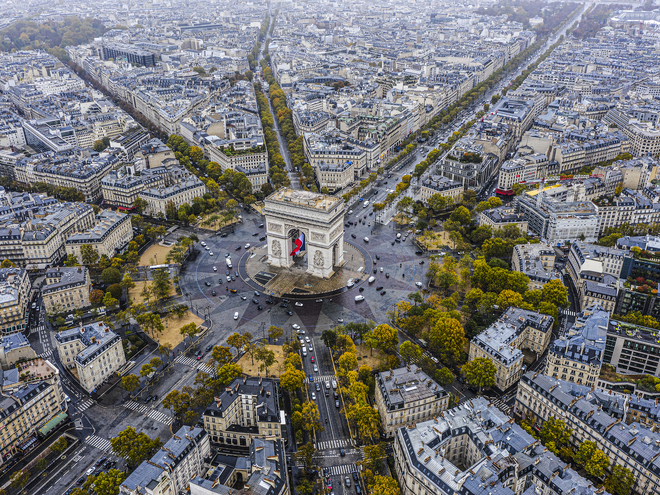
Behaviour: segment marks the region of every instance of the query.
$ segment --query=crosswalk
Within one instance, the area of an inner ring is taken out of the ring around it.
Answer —
[[[51,349],[49,349],[39,354],[38,356],[45,359],[53,355],[53,350]]]
[[[314,376],[313,378],[313,382],[327,382],[325,381],[331,382],[336,377],[333,375],[322,375],[320,376]]]
[[[84,411],[93,405],[94,405],[94,401],[90,398],[89,398],[77,403],[76,406],[75,406],[78,412],[82,412]]]
[[[566,316],[570,316],[574,317],[578,315],[577,314],[575,311],[565,310],[561,310],[561,314]]]
[[[45,330],[45,325],[38,325],[40,326],[36,326],[32,327],[30,333],[38,333],[43,330]]]
[[[105,452],[109,451],[112,448],[110,440],[94,435],[91,435],[85,438],[85,443],[86,443],[96,448]]]
[[[153,419],[166,425],[169,425],[173,423],[173,418],[162,412],[151,408],[147,405],[138,403],[131,400],[123,404],[126,408],[130,409],[145,415]]]
[[[324,441],[314,443],[315,450],[319,450],[338,449],[340,448],[352,446],[349,440],[341,439],[336,440]]]
[[[175,362],[191,367],[208,374],[211,374],[215,371],[212,367],[193,358],[184,355],[180,355],[175,358]]]
[[[346,464],[344,465],[332,466],[328,467],[331,475],[347,475],[353,472],[362,470],[361,466],[354,464]]]
[[[492,401],[492,404],[503,412],[506,413],[512,408],[500,398],[499,398]]]

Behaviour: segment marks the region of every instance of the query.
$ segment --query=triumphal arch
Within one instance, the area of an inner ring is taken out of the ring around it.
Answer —
[[[317,277],[328,278],[332,276],[335,268],[344,265],[344,199],[313,192],[284,188],[275,192],[265,199],[264,215],[266,219],[268,251],[268,262],[271,266],[290,267],[302,257],[307,259],[307,273]]]

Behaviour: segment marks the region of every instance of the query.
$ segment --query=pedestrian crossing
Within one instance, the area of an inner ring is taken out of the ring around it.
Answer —
[[[317,450],[340,449],[338,448],[348,447],[352,446],[350,440],[341,439],[337,440],[323,441],[314,443],[314,448]]]
[[[567,316],[576,317],[577,315],[578,314],[574,311],[566,310],[561,310],[561,314]]]
[[[38,333],[43,330],[45,330],[45,325],[38,325],[40,326],[35,326],[31,328],[31,332],[29,333]]]
[[[331,382],[336,377],[333,375],[322,375],[320,376],[314,376],[313,378],[313,382],[327,382],[325,381]]]
[[[75,406],[78,412],[82,412],[84,411],[93,405],[94,405],[94,401],[90,398],[89,398],[77,403],[76,404]]]
[[[499,398],[492,401],[492,404],[503,412],[506,413],[512,408],[500,398]]]
[[[328,468],[331,475],[348,475],[356,471],[362,471],[362,467],[355,464],[344,464],[346,465],[330,466]]]
[[[180,355],[175,358],[175,362],[191,367],[208,374],[213,374],[215,370],[210,366],[195,359],[184,355]]]
[[[44,358],[44,359],[49,357],[53,355],[53,350],[51,349],[49,349],[39,354],[39,357]]]
[[[96,448],[105,452],[109,451],[112,448],[110,440],[94,435],[91,435],[85,438],[85,443],[86,443]]]
[[[145,415],[155,420],[164,424],[169,425],[173,423],[173,418],[162,412],[151,408],[147,405],[138,403],[134,401],[130,400],[122,405],[127,408]]]

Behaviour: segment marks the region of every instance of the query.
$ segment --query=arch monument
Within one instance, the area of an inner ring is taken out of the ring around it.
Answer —
[[[265,199],[264,215],[266,219],[268,254],[268,262],[271,266],[290,267],[295,263],[295,257],[307,255],[308,265],[306,272],[319,278],[330,278],[334,272],[334,268],[344,265],[344,199],[308,191],[284,188],[275,192]],[[304,250],[292,257],[292,253],[296,247],[295,242],[302,234],[305,238]]]

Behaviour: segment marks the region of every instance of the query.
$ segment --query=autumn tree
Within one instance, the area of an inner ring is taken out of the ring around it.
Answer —
[[[302,414],[304,423],[304,427],[307,431],[311,432],[316,431],[323,431],[324,429],[320,422],[320,414],[317,406],[314,402],[308,401],[303,404],[302,409]]]
[[[129,374],[122,377],[121,384],[122,388],[132,394],[136,389],[140,387],[140,380],[135,374]]]
[[[288,391],[292,392],[301,388],[306,378],[306,375],[304,371],[296,369],[292,367],[287,367],[284,373],[281,374],[280,379],[280,383],[283,388]]]
[[[398,482],[394,478],[387,476],[376,475],[373,480],[373,483],[369,487],[369,493],[372,495],[400,495],[400,488]]]
[[[550,416],[543,426],[539,433],[539,437],[544,446],[556,455],[558,455],[560,449],[569,444],[572,433],[571,429],[567,427],[564,421]]]
[[[399,349],[399,353],[403,361],[409,364],[411,363],[415,363],[421,358],[422,354],[422,349],[417,345],[408,340],[400,345]]]
[[[274,351],[271,350],[266,347],[257,347],[254,352],[254,357],[257,361],[257,362],[261,363],[259,368],[261,372],[261,370],[265,370],[267,376],[268,375],[269,369],[275,362],[276,360]]]
[[[191,398],[190,393],[176,390],[171,390],[162,401],[163,408],[164,407],[171,410],[176,417],[183,418],[186,412],[188,412],[191,408]]]
[[[468,383],[474,387],[478,387],[479,393],[485,388],[492,387],[495,383],[495,374],[497,373],[497,369],[489,358],[476,358],[463,365],[461,369],[465,376]]]
[[[279,338],[284,334],[284,330],[280,327],[275,326],[271,325],[268,330],[269,339],[277,341],[276,340]]]
[[[444,362],[458,362],[463,351],[467,343],[464,330],[459,321],[453,318],[440,318],[434,325],[429,332],[429,344],[440,353]]]
[[[118,495],[120,486],[127,477],[129,475],[117,469],[110,469],[109,471],[100,473],[94,476],[93,485],[94,483],[94,490],[97,495]]]
[[[613,495],[628,495],[630,494],[635,483],[635,478],[631,470],[628,468],[615,463],[612,467],[610,475],[606,479],[604,487],[607,491]]]
[[[158,437],[152,440],[143,432],[138,433],[133,427],[129,426],[113,438],[111,440],[113,452],[127,461],[128,466],[132,469],[140,463],[153,455],[153,453],[161,447],[162,443]]]

